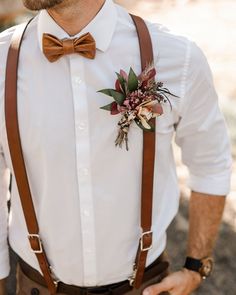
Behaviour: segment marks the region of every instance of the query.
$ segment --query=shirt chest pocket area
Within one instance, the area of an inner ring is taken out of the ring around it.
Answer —
[[[173,119],[172,120],[171,117],[163,115],[157,118],[156,119],[156,146],[158,155],[162,157],[164,159],[168,155],[171,148],[172,143],[172,139],[175,131]],[[129,142],[131,143],[135,143],[135,148],[140,147],[140,153],[142,153],[143,131],[135,122],[133,122],[130,127],[129,133],[128,138],[129,136]],[[143,132],[147,132],[149,131],[145,131]]]

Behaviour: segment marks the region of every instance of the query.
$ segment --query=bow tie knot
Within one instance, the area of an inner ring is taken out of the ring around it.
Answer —
[[[96,44],[94,39],[90,33],[87,33],[78,38],[70,39],[63,39],[61,40],[54,36],[50,34],[43,34],[43,51],[46,57],[50,62],[54,62],[64,55],[75,53],[77,53],[85,57],[90,59],[94,59],[95,58],[96,50]]]
[[[74,40],[70,39],[65,39],[63,40],[62,41],[62,45],[64,54],[67,55],[65,54],[70,54],[75,53],[75,51]]]

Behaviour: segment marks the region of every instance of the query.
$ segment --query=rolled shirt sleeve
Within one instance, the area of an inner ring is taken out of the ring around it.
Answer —
[[[184,81],[185,89],[180,108],[180,119],[176,131],[176,143],[181,147],[183,163],[189,168],[189,178],[188,183],[191,190],[203,193],[215,195],[227,195],[230,189],[230,180],[232,161],[231,156],[229,139],[224,119],[218,104],[218,98],[215,90],[211,72],[205,56],[202,52],[194,43],[190,43],[186,65]]]
[[[9,182],[9,172],[6,166],[4,156],[0,145],[0,280],[7,277],[9,275],[10,269],[9,256],[9,252],[7,240],[8,234],[8,214],[7,201]]]

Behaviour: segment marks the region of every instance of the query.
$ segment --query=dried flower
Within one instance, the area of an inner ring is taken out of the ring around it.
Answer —
[[[149,65],[138,77],[131,67],[128,75],[123,69],[117,75],[117,79],[115,83],[115,89],[105,89],[97,91],[112,97],[115,100],[111,103],[100,108],[109,111],[113,115],[122,114],[121,118],[118,123],[118,128],[119,128],[117,137],[114,144],[122,147],[123,143],[126,143],[126,148],[128,151],[128,137],[129,127],[134,120],[139,127],[146,131],[155,131],[155,126],[151,126],[150,121],[151,119],[163,114],[162,104],[167,102],[171,105],[168,95],[176,96],[170,93],[170,92],[167,88],[163,88],[163,82],[155,82],[156,71],[153,65]]]

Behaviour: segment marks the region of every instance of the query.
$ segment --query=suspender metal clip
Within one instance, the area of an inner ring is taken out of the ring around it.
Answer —
[[[29,234],[28,236],[32,251],[36,254],[39,254],[43,252],[43,249],[41,240],[39,235],[37,234]]]
[[[146,231],[148,232],[143,232],[140,239],[140,248],[142,252],[147,251],[149,251],[152,247],[152,233],[154,232],[150,231]]]
[[[133,265],[133,271],[132,275],[128,278],[130,286],[133,287],[136,277],[137,273],[137,267],[135,262]]]

